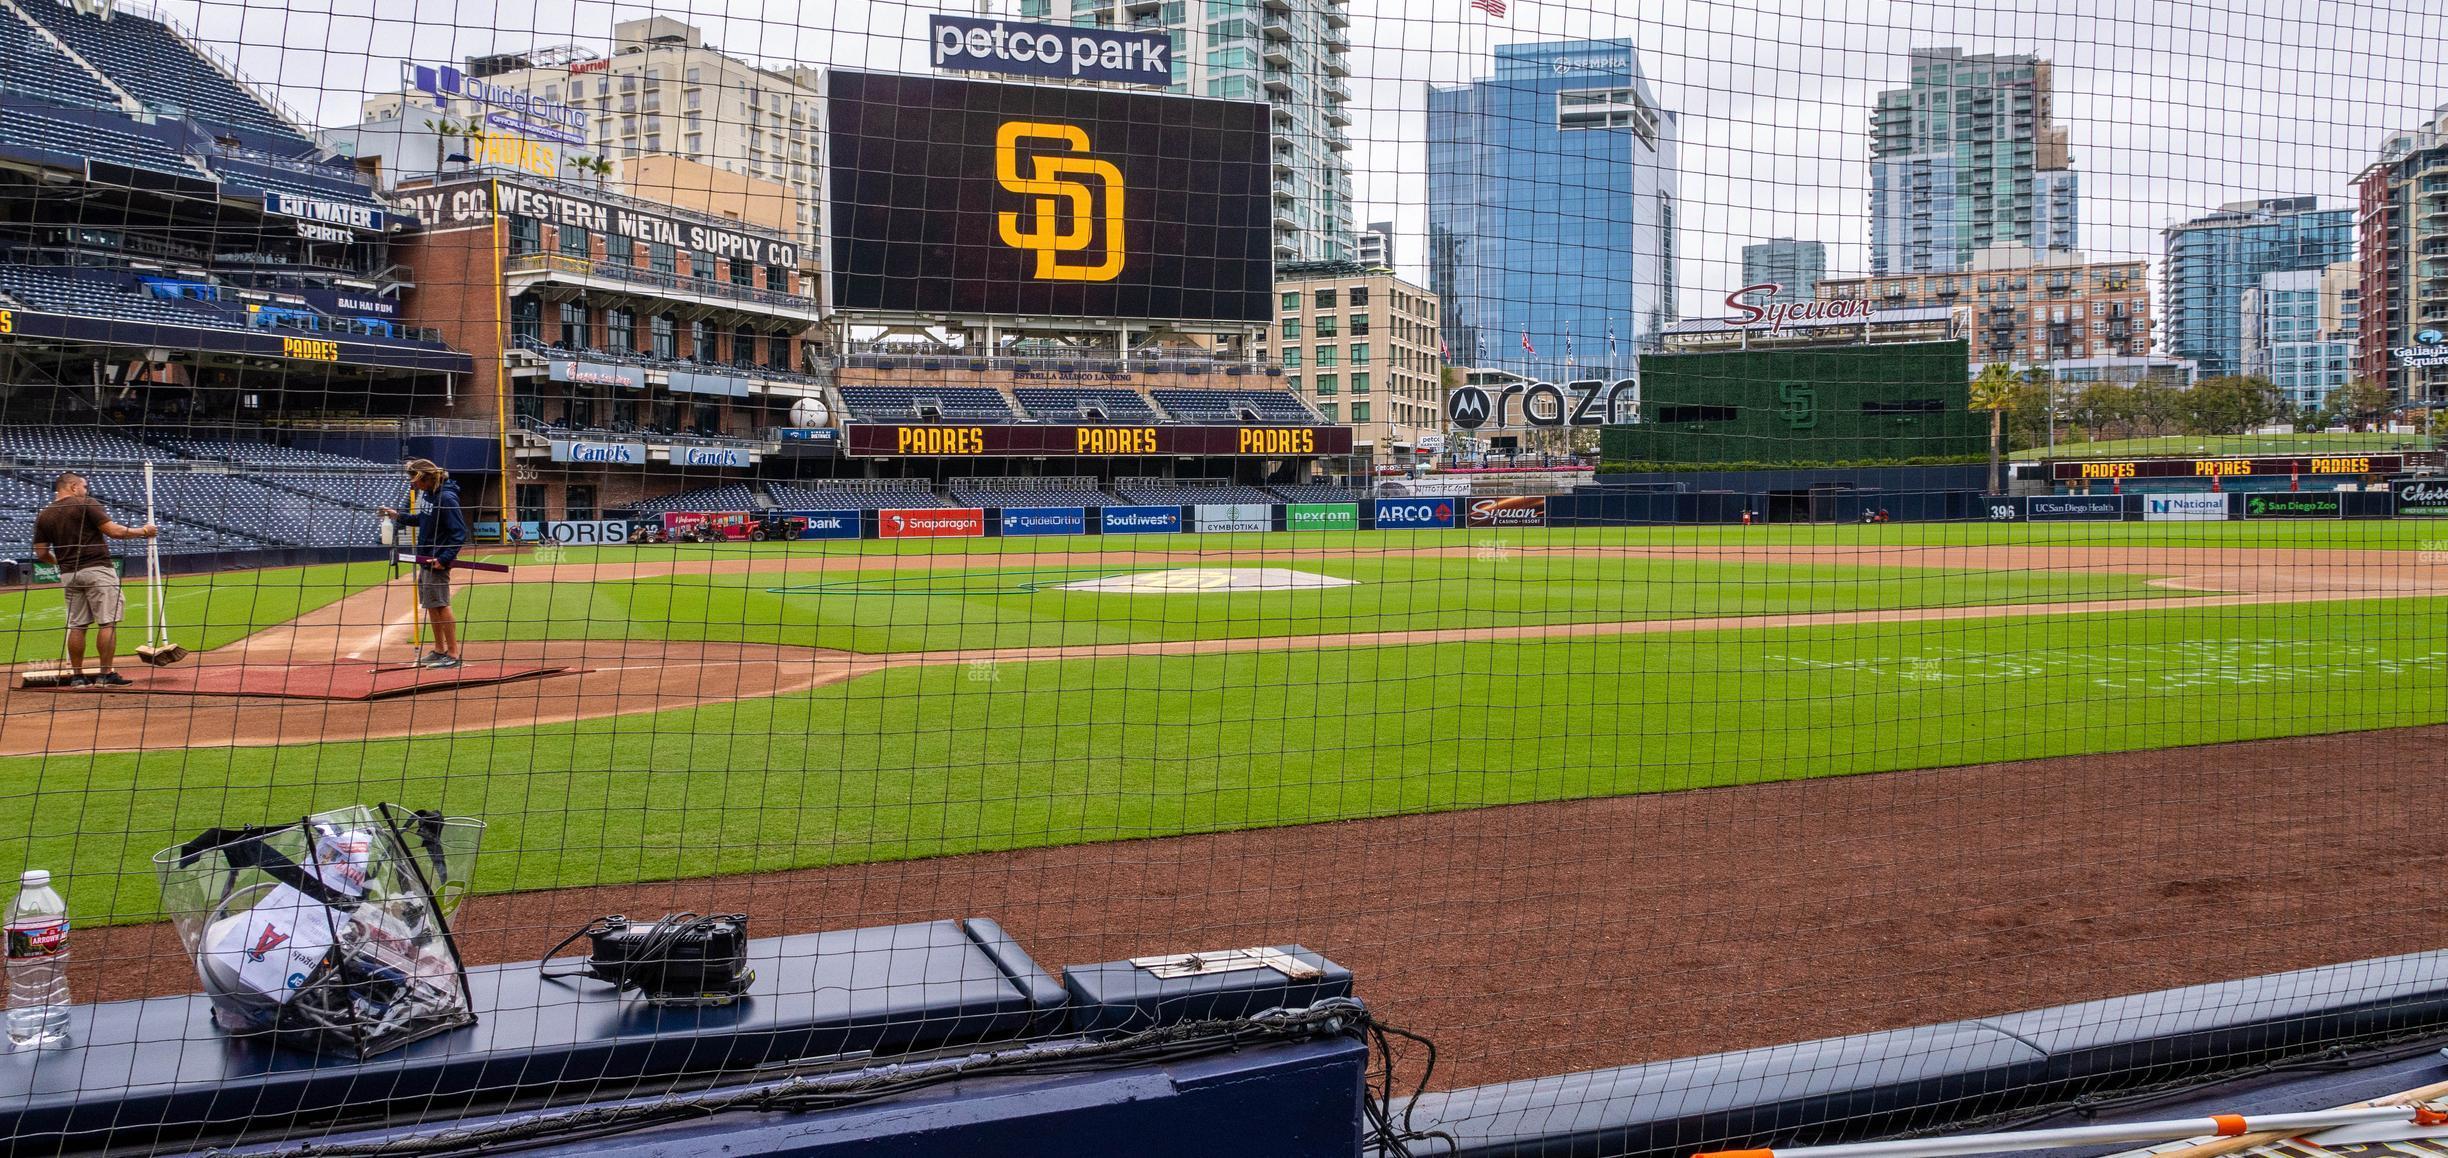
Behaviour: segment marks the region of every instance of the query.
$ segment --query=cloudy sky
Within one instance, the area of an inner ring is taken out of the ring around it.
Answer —
[[[2082,180],[2084,247],[2096,258],[2157,258],[2161,227],[2230,200],[2316,194],[2346,206],[2348,185],[2384,135],[2412,128],[2448,96],[2447,0],[2384,3],[2241,0],[1512,0],[1501,20],[1468,8],[1465,0],[1351,0],[1360,220],[1393,218],[1406,266],[1423,248],[1424,85],[1484,76],[1493,43],[1624,36],[1636,41],[1663,104],[1682,117],[1683,310],[1707,313],[1739,277],[1739,246],[1772,235],[1827,241],[1835,271],[1865,269],[1867,110],[1876,91],[1902,83],[1910,48],[1958,46],[1972,52],[2036,53],[2056,62],[2057,119],[2068,126]],[[399,60],[447,61],[477,53],[572,41],[602,48],[614,21],[657,11],[704,26],[714,44],[765,61],[923,70],[926,14],[976,9],[972,0],[906,3],[883,0],[670,0],[660,7],[581,0],[165,0],[163,8],[254,77],[274,81],[289,105],[327,124],[352,120],[361,93],[395,89]]]

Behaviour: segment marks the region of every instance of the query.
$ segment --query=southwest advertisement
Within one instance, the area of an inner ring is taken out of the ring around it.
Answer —
[[[1084,87],[1020,84],[836,69],[828,73],[831,289],[837,309],[897,312],[1267,322],[1273,316],[1272,141],[1267,104]]]
[[[1182,509],[1177,506],[1111,506],[1100,508],[1100,531],[1107,535],[1157,533],[1179,533],[1183,530]]]

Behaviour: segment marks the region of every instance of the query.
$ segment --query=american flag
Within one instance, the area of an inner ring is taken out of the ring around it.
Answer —
[[[1503,17],[1506,10],[1505,0],[1470,0],[1470,7],[1484,12],[1493,17]]]

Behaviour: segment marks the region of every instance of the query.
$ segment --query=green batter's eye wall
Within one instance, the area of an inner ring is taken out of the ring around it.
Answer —
[[[1640,471],[1691,467],[1937,464],[1979,462],[1987,453],[1988,415],[1970,410],[1967,342],[1951,341],[1846,347],[1644,355],[1640,360],[1642,395],[1640,424],[1605,427],[1601,440],[1602,461],[1610,471]]]

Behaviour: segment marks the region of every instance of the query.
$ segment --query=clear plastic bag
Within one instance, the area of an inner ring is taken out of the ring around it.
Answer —
[[[447,921],[467,891],[484,826],[479,822],[384,806],[336,809],[284,825],[211,830],[154,857],[165,905],[212,1003],[216,1023],[233,1034],[268,1035],[282,1045],[319,1052],[366,1058],[474,1021],[463,965]]]

